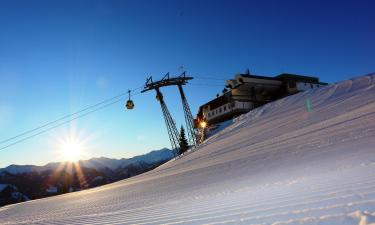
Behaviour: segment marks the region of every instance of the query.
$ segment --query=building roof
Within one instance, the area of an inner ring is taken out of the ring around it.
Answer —
[[[290,80],[303,81],[308,82],[319,83],[319,78],[310,76],[296,75],[298,74],[295,74],[283,73],[273,78],[280,80]]]
[[[242,77],[253,78],[264,79],[271,80],[275,80],[275,79],[274,77],[270,77],[257,75],[241,74],[238,75],[241,75]]]
[[[286,80],[293,80],[309,82],[319,83],[319,78],[317,77],[300,75],[287,73],[283,73],[274,77],[270,77],[258,75],[240,74],[242,77],[253,78],[263,79],[270,80],[281,80],[279,81]]]

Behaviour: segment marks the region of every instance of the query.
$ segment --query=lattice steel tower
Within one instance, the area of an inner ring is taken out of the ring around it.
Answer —
[[[155,90],[157,94],[156,97],[159,102],[161,106],[168,133],[172,148],[175,151],[180,148],[179,143],[179,133],[176,126],[172,116],[169,111],[162,94],[160,90],[161,87],[168,86],[177,85],[180,93],[183,107],[186,126],[188,137],[189,145],[196,148],[197,144],[196,132],[193,125],[193,117],[185,95],[182,86],[186,84],[188,80],[194,79],[191,77],[187,77],[185,72],[180,75],[181,76],[171,78],[168,72],[160,81],[153,82],[152,77],[147,78],[144,88],[141,93],[151,90]]]

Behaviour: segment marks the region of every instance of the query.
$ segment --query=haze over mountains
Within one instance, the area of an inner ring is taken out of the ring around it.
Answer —
[[[143,155],[136,156],[128,159],[124,158],[120,159],[115,159],[103,157],[96,158],[92,158],[88,160],[80,160],[76,163],[81,167],[90,168],[98,170],[109,169],[114,170],[118,168],[127,166],[131,164],[138,165],[142,163],[152,164],[158,161],[169,159],[173,156],[173,152],[166,148],[159,150],[155,150]],[[60,164],[66,164],[66,162],[52,162],[54,163],[49,163],[43,166],[27,165],[15,165],[13,164],[6,167],[0,169],[0,173],[7,172],[11,174],[17,174],[35,172],[42,172],[55,169],[62,166]]]
[[[11,165],[0,170],[0,206],[32,199],[36,199],[44,197],[82,190],[110,183],[137,175],[150,170],[158,166],[171,159],[174,155],[171,150],[165,148],[160,150],[152,151],[146,154],[126,159],[112,159],[103,157],[86,160],[81,160],[76,163],[66,162],[50,163],[43,166],[23,165]]]

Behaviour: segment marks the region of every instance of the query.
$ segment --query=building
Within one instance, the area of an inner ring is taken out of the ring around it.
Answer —
[[[244,74],[237,74],[234,79],[226,80],[226,87],[221,94],[214,99],[200,106],[195,122],[196,129],[204,121],[205,124],[215,124],[235,117],[267,103],[281,98],[290,95],[303,91],[311,89],[318,88],[328,84],[319,81],[317,77],[304,76],[292,74],[284,73],[274,77],[251,75],[249,71]]]
[[[55,186],[49,186],[45,191],[50,194],[57,194],[58,192],[58,188]]]

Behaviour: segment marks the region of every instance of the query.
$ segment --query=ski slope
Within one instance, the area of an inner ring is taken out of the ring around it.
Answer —
[[[349,224],[364,225],[375,224],[375,73],[328,86],[294,95],[266,105],[236,119],[234,123],[210,138],[196,150],[179,159],[171,161],[152,171],[123,181],[93,189],[4,207],[0,209],[0,224],[197,224],[267,224],[271,225],[296,224],[345,225]]]

